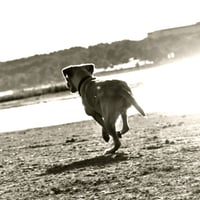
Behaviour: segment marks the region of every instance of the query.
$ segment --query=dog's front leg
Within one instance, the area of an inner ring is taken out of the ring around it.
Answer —
[[[102,136],[105,141],[108,142],[110,138],[107,132],[105,127],[104,122],[101,115],[97,113],[96,113],[92,115],[95,120],[102,126]]]

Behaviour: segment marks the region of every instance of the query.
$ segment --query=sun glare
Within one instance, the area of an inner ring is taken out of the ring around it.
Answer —
[[[144,70],[136,71],[103,77],[100,79],[119,79],[127,81],[130,85],[138,87],[133,87],[133,94],[137,101],[147,114],[153,112],[160,113],[164,113],[172,115],[177,114],[195,114],[200,113],[200,108],[199,104],[200,100],[199,89],[200,81],[199,77],[200,67],[200,55],[172,62],[172,63]],[[48,126],[72,122],[86,120],[90,118],[85,114],[80,98],[71,98],[73,99],[60,100],[32,105],[0,110],[0,122],[1,120],[0,132],[25,129],[30,128]],[[129,115],[137,113],[133,107],[129,111]],[[11,120],[12,122],[12,126],[7,126]],[[71,115],[65,115],[70,111]],[[20,120],[16,120],[16,119],[20,116]]]

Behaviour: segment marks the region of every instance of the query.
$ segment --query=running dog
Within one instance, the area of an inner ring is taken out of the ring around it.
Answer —
[[[146,116],[142,108],[141,108],[133,97],[131,91],[126,82],[120,80],[116,80],[98,81],[93,75],[95,65],[91,63],[86,64],[76,65],[71,65],[66,67],[62,69],[62,73],[67,83],[67,85],[71,92],[74,93],[78,91],[82,99],[82,102],[85,108],[85,112],[89,115],[93,117],[102,127],[102,135],[103,139],[108,142],[111,135],[114,141],[114,145],[109,149],[105,151],[105,154],[112,154],[116,152],[119,148],[121,144],[119,138],[121,138],[121,135],[127,132],[129,128],[127,121],[127,109],[132,105],[138,110],[141,115]],[[121,132],[117,132],[115,125],[117,119],[121,114],[123,124]]]

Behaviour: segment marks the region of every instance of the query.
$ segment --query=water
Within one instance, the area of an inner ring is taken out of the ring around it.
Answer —
[[[197,56],[188,58],[173,63],[150,69],[133,72],[118,74],[99,78],[103,80],[108,79],[119,79],[127,81],[132,86],[138,86],[133,88],[134,96],[146,113],[155,112],[160,112],[168,114],[195,114],[200,113],[200,108],[199,104],[200,100],[199,90],[200,82],[199,76],[200,66],[200,58]],[[78,96],[68,99],[51,101],[49,102],[23,106],[0,110],[0,132],[6,132],[18,130],[62,124],[91,119],[93,119],[86,115],[80,99]],[[137,113],[133,107],[129,111],[129,115]]]

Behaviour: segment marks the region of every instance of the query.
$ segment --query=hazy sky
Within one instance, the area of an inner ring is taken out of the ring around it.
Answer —
[[[144,38],[148,32],[167,28],[192,24],[200,21],[199,0],[112,0],[0,0],[0,61],[8,60],[56,51],[76,46],[83,46],[94,45],[103,42],[111,42],[126,39],[136,40]]]

